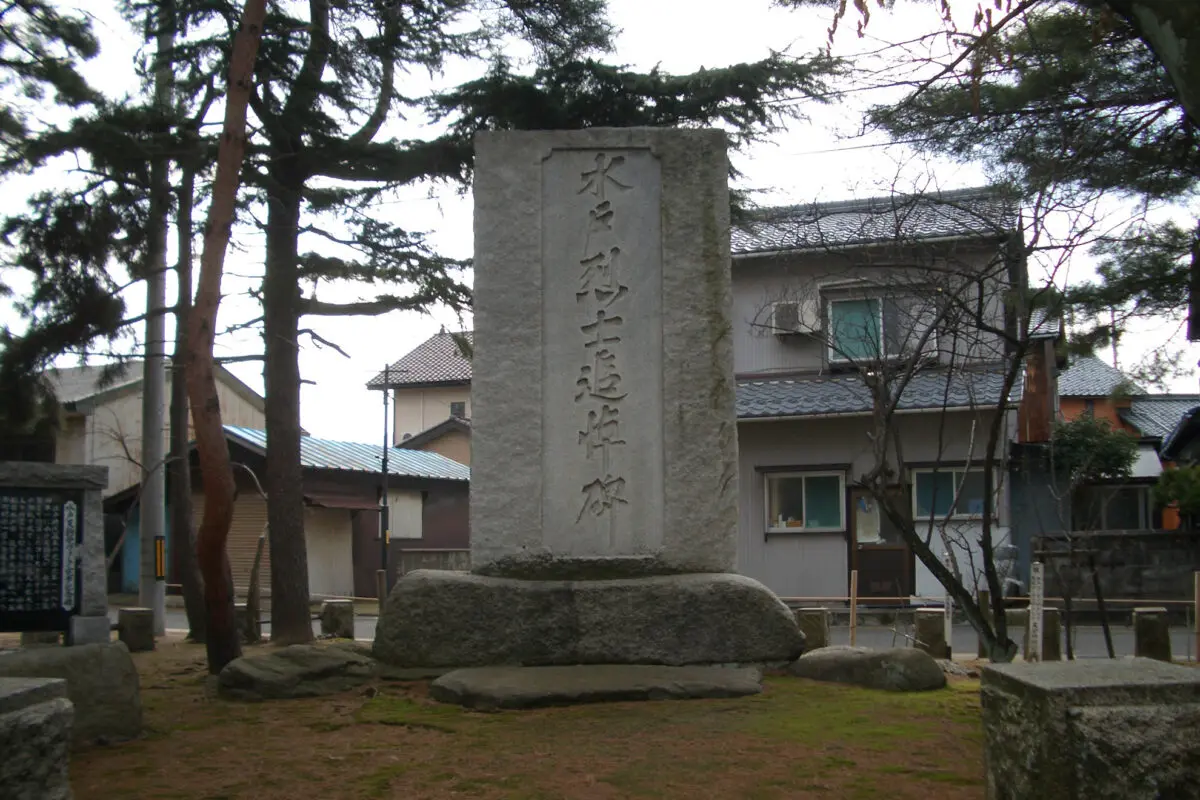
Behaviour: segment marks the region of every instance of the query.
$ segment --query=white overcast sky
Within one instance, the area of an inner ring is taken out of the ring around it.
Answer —
[[[985,183],[985,174],[977,167],[944,162],[915,162],[903,145],[886,145],[883,136],[855,137],[863,106],[888,100],[887,91],[854,91],[832,106],[803,105],[811,120],[794,123],[770,142],[731,156],[744,175],[742,187],[763,190],[755,199],[762,204],[787,204],[887,194],[890,186],[960,188]],[[616,52],[606,60],[646,71],[657,65],[666,72],[681,73],[763,58],[773,49],[804,55],[824,44],[831,11],[790,11],[772,7],[769,0],[609,0],[610,19],[620,31]],[[303,340],[300,363],[303,378],[301,422],[313,436],[351,441],[382,442],[382,395],[365,390],[365,381],[444,326],[453,330],[471,323],[437,310],[428,315],[394,313],[380,318],[304,319],[302,325],[339,344],[351,358]],[[429,231],[432,243],[449,256],[470,257],[472,250],[471,197],[446,187],[407,190],[379,208],[377,215],[413,229]],[[843,26],[835,38],[834,54],[850,54],[879,49],[883,41],[895,41],[938,28],[937,4],[901,2],[893,12],[874,10],[866,39],[856,37],[852,24]],[[261,281],[263,248],[260,237],[242,230],[227,257],[220,326],[252,319],[261,313],[245,292]],[[76,0],[70,4],[96,14],[104,51],[88,73],[103,76],[104,87],[133,86],[131,55],[140,42],[99,0]],[[1171,338],[1181,343],[1184,337],[1175,324],[1146,326],[1121,349],[1121,363],[1134,363],[1145,349]],[[261,340],[250,332],[218,342],[217,356],[261,352]],[[261,362],[231,364],[230,369],[258,391],[262,389]],[[342,301],[370,296],[370,290],[325,286],[321,298]],[[38,183],[25,180],[6,187],[2,203],[5,210]],[[145,306],[145,289],[136,286],[126,293],[133,314]],[[974,2],[955,3],[960,24],[969,24]],[[1070,266],[1072,277],[1085,277],[1093,271],[1085,258]],[[1173,391],[1196,392],[1196,380],[1191,377],[1174,382]],[[412,92],[428,83],[419,76],[405,88]],[[1186,361],[1195,364],[1200,347],[1190,346]],[[0,308],[0,320],[15,322],[10,309]],[[469,73],[456,71],[451,79],[456,82]],[[409,135],[411,130],[393,129],[395,135]],[[172,275],[168,299],[174,296]]]

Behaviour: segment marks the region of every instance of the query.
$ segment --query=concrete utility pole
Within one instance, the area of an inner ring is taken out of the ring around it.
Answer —
[[[166,247],[169,195],[169,163],[165,156],[156,156],[152,164],[151,183],[152,229],[150,243],[151,257],[147,279],[146,357],[144,364],[142,419],[142,491],[140,499],[140,561],[139,604],[154,611],[154,635],[165,636],[165,596],[166,580],[165,529],[166,525],[165,458],[166,310]],[[158,29],[155,77],[155,102],[159,112],[165,116],[170,113],[171,93],[171,69],[168,57],[174,41],[173,0],[160,0],[156,23]]]

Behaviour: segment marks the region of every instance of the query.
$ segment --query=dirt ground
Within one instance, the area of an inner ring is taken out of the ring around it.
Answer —
[[[75,752],[70,770],[77,800],[136,798],[303,800],[307,798],[509,798],[525,800],[627,798],[877,798],[924,800],[983,797],[978,682],[959,680],[943,691],[907,696],[779,677],[768,678],[763,694],[751,698],[596,705],[522,712],[476,713],[431,702],[427,683],[381,683],[328,698],[249,704],[217,700],[205,670],[203,647],[167,640],[153,653],[137,654],[147,732],[141,740]]]

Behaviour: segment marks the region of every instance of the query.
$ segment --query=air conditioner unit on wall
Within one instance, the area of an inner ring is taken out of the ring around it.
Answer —
[[[778,336],[787,335],[793,335],[801,333],[801,326],[802,310],[800,301],[783,301],[773,303],[770,322],[771,332]]]

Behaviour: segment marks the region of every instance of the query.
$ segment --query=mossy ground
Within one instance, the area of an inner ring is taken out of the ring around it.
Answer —
[[[983,796],[978,684],[961,680],[942,691],[904,696],[782,677],[769,677],[762,695],[742,699],[627,703],[486,714],[438,704],[428,698],[428,683],[385,683],[327,698],[255,704],[232,703],[215,698],[203,666],[203,647],[166,641],[157,652],[135,655],[141,673],[147,735],[139,741],[75,752],[70,766],[76,798],[182,798],[205,800],[224,798],[511,798],[519,800],[562,798],[920,798],[979,798]]]

